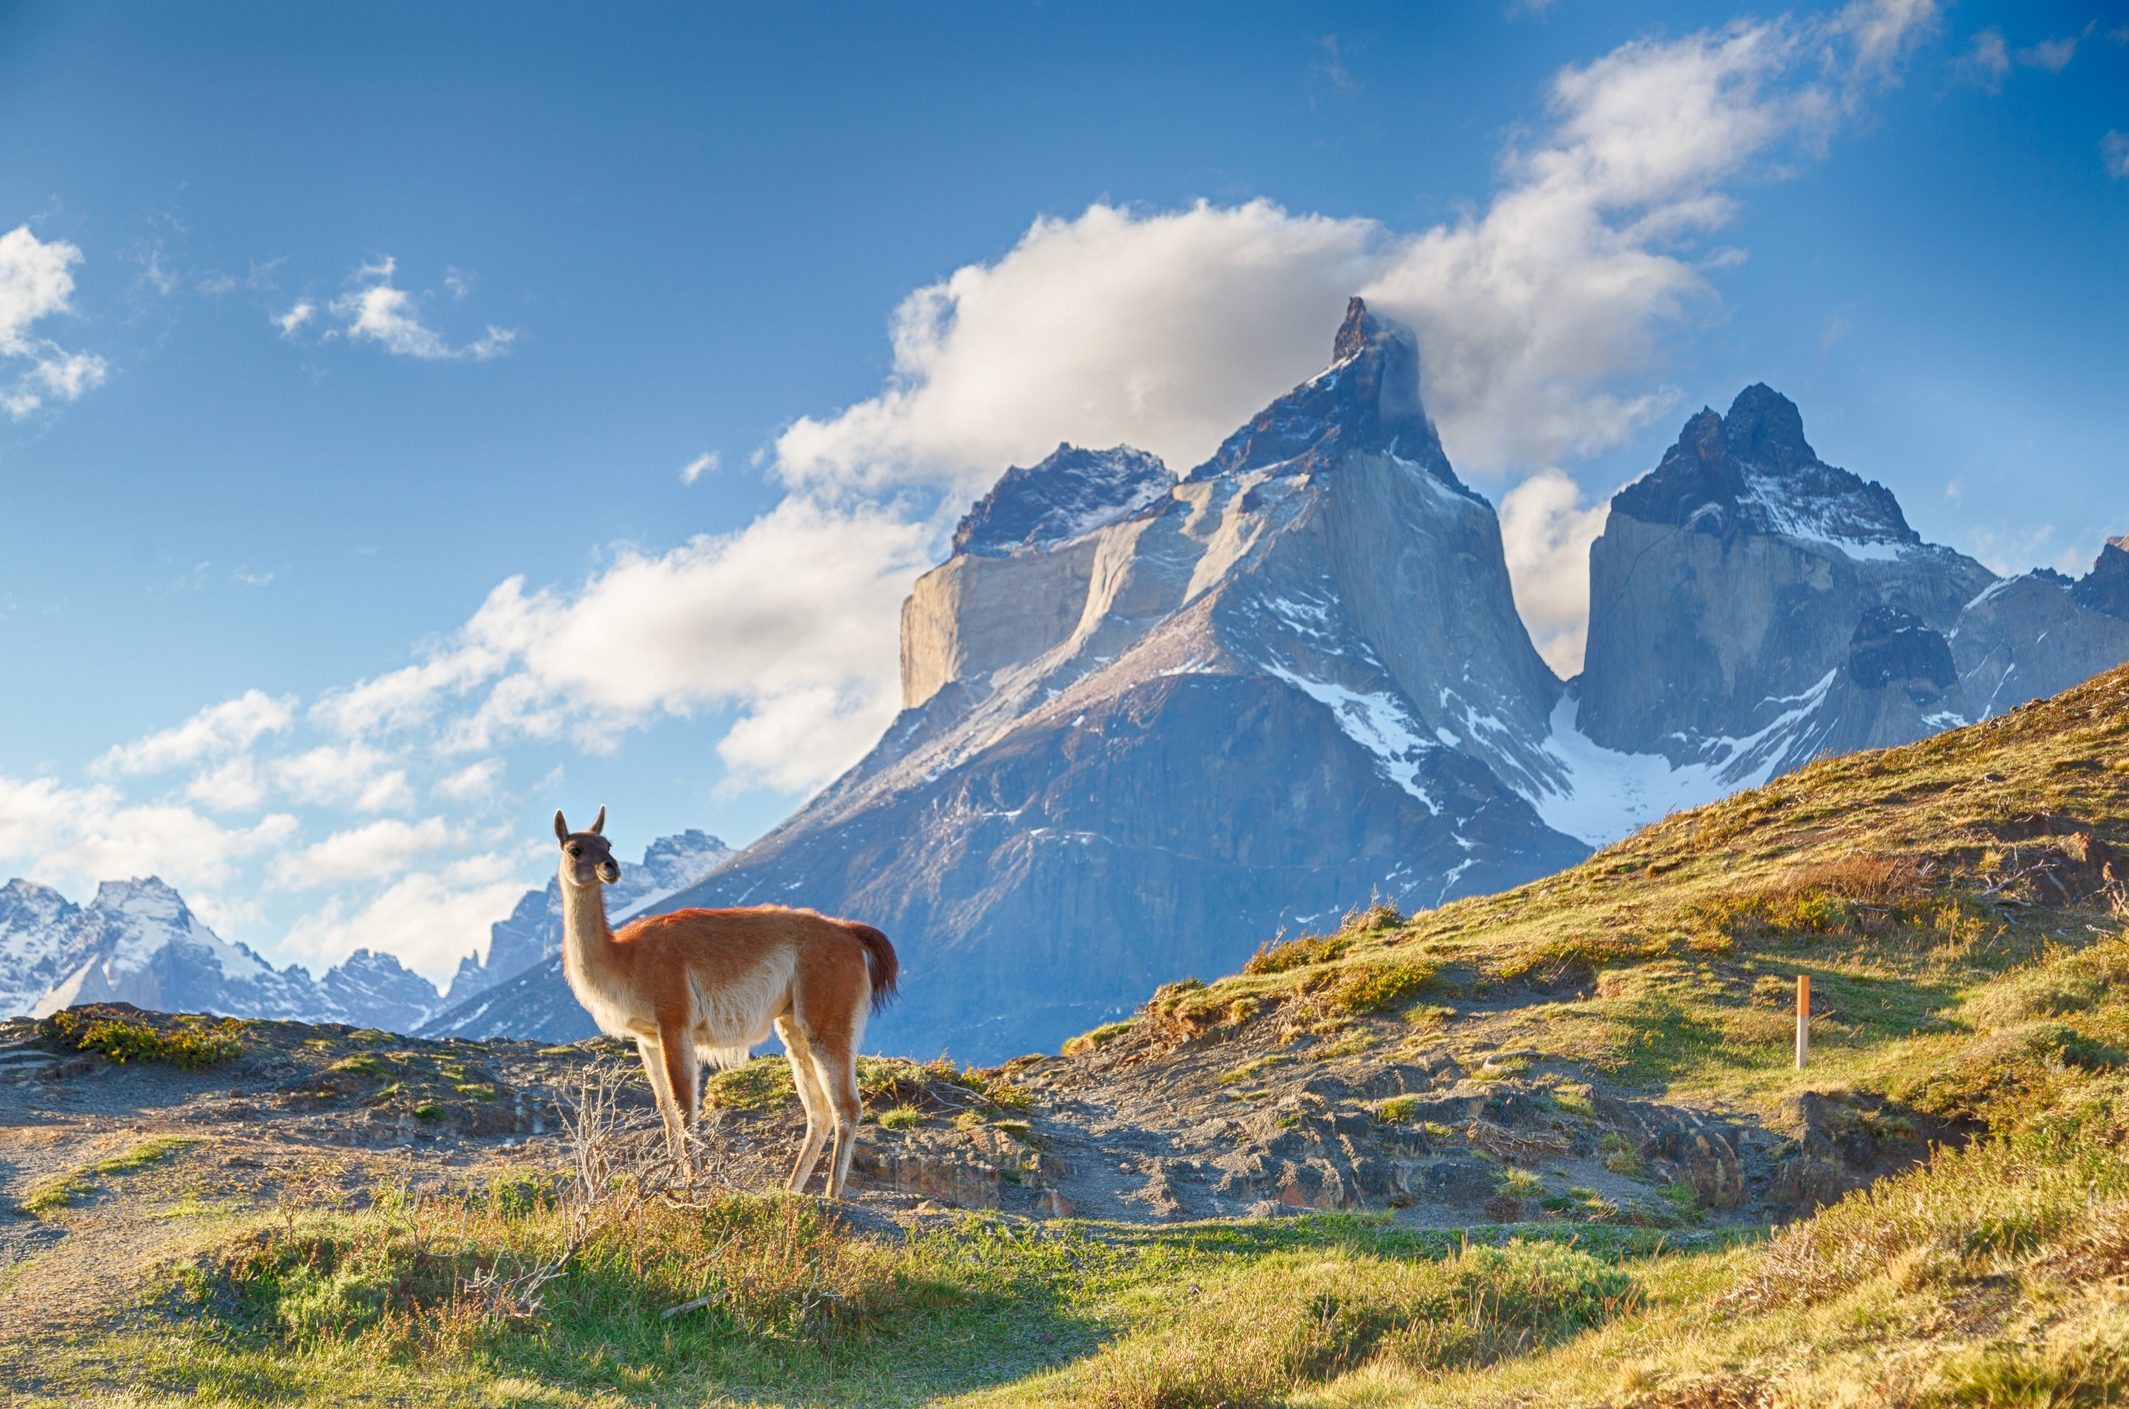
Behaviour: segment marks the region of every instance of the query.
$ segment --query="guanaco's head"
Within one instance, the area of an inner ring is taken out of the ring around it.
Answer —
[[[605,817],[603,805],[589,831],[571,832],[560,809],[555,813],[554,826],[562,854],[560,876],[566,882],[583,888],[603,883],[612,884],[620,879],[620,867],[613,857],[610,843],[602,835]]]

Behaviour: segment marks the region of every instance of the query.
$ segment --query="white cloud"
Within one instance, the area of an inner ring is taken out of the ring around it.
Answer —
[[[279,329],[283,337],[292,337],[317,314],[317,305],[309,299],[301,299],[283,313],[271,319]]]
[[[272,761],[273,780],[294,800],[315,806],[342,807],[365,813],[400,810],[410,807],[415,799],[406,773],[394,755],[359,741],[343,745],[323,745]]]
[[[487,757],[443,778],[432,786],[432,793],[447,800],[462,804],[479,802],[494,794],[503,770],[502,760]]]
[[[108,370],[105,360],[92,352],[69,352],[33,331],[40,320],[72,313],[73,268],[83,257],[78,247],[64,240],[40,241],[25,224],[0,236],[0,362],[24,364],[10,384],[0,388],[0,405],[15,419],[23,419],[52,400],[72,402],[104,381]]]
[[[1673,393],[1647,388],[1667,331],[1713,298],[1705,273],[1740,256],[1695,246],[1732,218],[1734,184],[1815,154],[1867,82],[1888,77],[1895,58],[1936,19],[1934,5],[1885,0],[1814,22],[1743,24],[1666,41],[1638,40],[1552,80],[1545,126],[1503,159],[1501,187],[1483,209],[1430,231],[1399,235],[1369,221],[1290,213],[1267,202],[1145,214],[1098,203],[1072,219],[1042,218],[998,261],[968,266],[907,298],[892,319],[893,370],[883,390],[829,418],[800,418],[776,443],[778,471],[789,485],[818,492],[923,483],[964,497],[1063,440],[1099,445],[1128,441],[1187,469],[1251,411],[1322,365],[1344,296],[1354,291],[1419,330],[1425,400],[1458,467],[1480,474],[1512,472],[1609,446],[1673,406]]]
[[[2012,66],[2006,42],[2000,30],[1990,27],[1975,33],[1967,52],[1957,64],[1958,71],[1969,80],[1993,92],[1999,91]]]
[[[704,452],[688,462],[680,471],[681,482],[685,485],[692,485],[705,474],[714,473],[720,465],[721,455],[715,450]]]
[[[1937,0],[1855,0],[1837,16],[1833,27],[1853,41],[1855,67],[1864,71],[1883,71],[1901,59],[1912,46],[1938,29],[1941,17]]]
[[[224,760],[215,766],[196,775],[186,786],[185,796],[217,811],[232,812],[253,810],[265,800],[266,784],[256,760],[246,754]]]
[[[457,838],[453,829],[441,817],[431,817],[413,825],[396,819],[384,819],[337,833],[300,850],[282,856],[274,865],[275,879],[289,888],[312,888],[362,881],[393,880],[413,862],[434,858],[437,852],[451,846]]]
[[[942,484],[965,498],[981,492],[1008,462],[1029,462],[1064,440],[1095,446],[1129,442],[1187,469],[1267,398],[1321,367],[1343,301],[1379,267],[1379,228],[1366,220],[1292,215],[1267,201],[1228,208],[1201,203],[1185,211],[1142,215],[1098,203],[1073,220],[1041,219],[997,263],[967,266],[906,298],[892,319],[893,375],[883,391],[827,420],[801,418],[777,442],[778,473],[793,486],[852,485],[872,489],[909,481]]]
[[[2043,40],[2018,51],[2015,57],[2019,65],[2058,74],[2072,61],[2082,36],[2067,36]]]
[[[1590,545],[1603,530],[1609,514],[1609,499],[1588,505],[1579,484],[1559,469],[1547,469],[1524,480],[1505,495],[1499,508],[1503,543],[1518,608],[1541,654],[1563,678],[1580,672],[1587,631]]]
[[[2101,146],[2103,163],[2109,175],[2117,179],[2129,180],[2129,132],[2110,130],[2102,137]]]
[[[10,870],[82,892],[101,880],[153,874],[205,898],[231,879],[242,862],[283,844],[297,829],[294,817],[272,813],[243,828],[228,828],[186,807],[165,803],[136,804],[105,783],[73,788],[48,779],[22,780],[0,776],[0,853]]]
[[[427,723],[450,698],[463,693],[497,673],[504,661],[502,654],[482,646],[464,646],[439,653],[424,661],[323,694],[310,711],[310,720],[345,738],[404,730]]]
[[[379,262],[362,265],[355,273],[356,287],[332,302],[329,310],[344,322],[334,335],[375,342],[391,354],[425,360],[485,360],[504,354],[519,335],[515,330],[489,325],[478,340],[454,347],[444,336],[421,321],[419,298],[395,285],[396,260],[388,256]]]
[[[40,242],[25,224],[0,237],[0,355],[15,356],[24,354],[31,346],[30,327],[45,317],[69,311],[74,282],[70,268],[82,258],[79,248],[63,240]]]
[[[404,876],[365,903],[352,905],[340,895],[292,925],[284,945],[292,955],[318,965],[337,963],[362,946],[387,951],[433,981],[447,981],[463,954],[485,950],[490,925],[507,914],[525,886],[517,880],[479,878],[507,868],[464,865],[440,871],[419,871]]]
[[[2050,73],[2061,73],[2072,60],[2083,38],[2092,33],[2096,26],[2089,23],[2081,34],[2045,39],[2013,51],[2000,30],[1992,26],[1975,33],[1966,52],[1958,61],[1955,69],[1962,77],[1992,93],[1997,93],[2014,66]]]
[[[753,738],[781,729],[791,753],[757,776],[787,787],[818,783],[853,761],[894,713],[899,602],[911,578],[929,564],[930,529],[877,508],[836,509],[794,497],[735,534],[699,537],[660,556],[629,551],[575,592],[527,591],[517,578],[498,586],[460,634],[465,649],[485,659],[509,660],[476,711],[453,724],[447,746],[477,751],[513,737],[553,738],[567,730],[581,746],[597,750],[611,745],[621,731],[655,714],[689,715],[705,707],[737,706]],[[794,714],[835,725],[814,737],[786,726]],[[734,760],[743,771],[761,759],[742,744]]]
[[[293,696],[274,697],[254,688],[235,698],[203,709],[181,724],[109,750],[95,765],[100,773],[146,774],[193,764],[204,759],[244,751],[265,734],[285,732],[292,722],[296,702]]]

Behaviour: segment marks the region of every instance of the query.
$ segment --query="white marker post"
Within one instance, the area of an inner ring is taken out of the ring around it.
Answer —
[[[1807,1062],[1809,1050],[1810,981],[1808,974],[1799,974],[1797,981],[1796,1006],[1795,1064],[1798,1069],[1804,1068]]]

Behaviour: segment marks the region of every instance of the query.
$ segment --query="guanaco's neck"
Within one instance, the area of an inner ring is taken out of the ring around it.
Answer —
[[[572,882],[565,862],[560,879],[560,892],[562,911],[562,943],[565,974],[573,980],[595,973],[607,956],[613,942],[612,933],[607,921],[603,897],[604,886],[597,883],[581,886]]]

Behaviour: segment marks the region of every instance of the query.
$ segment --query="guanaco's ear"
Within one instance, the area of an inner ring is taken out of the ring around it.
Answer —
[[[563,814],[563,810],[558,809],[554,818],[554,824],[555,832],[559,842],[566,843],[570,833]]]
[[[589,829],[592,834],[597,835],[602,834],[605,817],[605,810],[602,804],[594,822]]]

